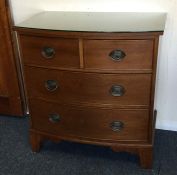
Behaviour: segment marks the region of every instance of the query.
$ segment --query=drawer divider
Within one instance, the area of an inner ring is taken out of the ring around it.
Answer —
[[[83,49],[83,39],[80,38],[79,41],[79,50],[80,64],[80,68],[83,69],[84,67],[84,62]]]

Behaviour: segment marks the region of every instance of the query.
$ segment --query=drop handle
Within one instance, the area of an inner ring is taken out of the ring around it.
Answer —
[[[110,94],[115,97],[119,97],[124,95],[125,93],[125,88],[123,86],[119,85],[113,85],[110,89]]]
[[[47,59],[51,59],[54,58],[55,54],[55,49],[51,47],[43,47],[41,53],[43,57]]]
[[[49,91],[51,92],[57,90],[58,88],[58,82],[55,80],[47,80],[45,83],[45,88]]]
[[[124,127],[124,123],[121,121],[112,121],[114,122],[110,123],[110,127],[112,130],[112,131],[116,132],[120,132]]]
[[[59,114],[49,114],[49,121],[53,123],[57,123],[60,122],[61,118]]]
[[[124,51],[120,50],[114,50],[109,53],[109,57],[113,58],[112,59],[112,60],[117,61],[122,61],[126,55]]]

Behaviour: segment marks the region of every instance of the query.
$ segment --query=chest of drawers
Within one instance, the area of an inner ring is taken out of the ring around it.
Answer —
[[[141,166],[145,168],[150,168],[152,164],[152,155],[153,141],[155,118],[153,104],[154,106],[154,94],[156,70],[157,52],[159,35],[163,32],[95,32],[57,31],[34,29],[16,27],[21,55],[22,66],[31,119],[30,140],[33,151],[38,151],[43,140],[48,139],[56,141],[62,140],[77,141],[75,142],[103,145],[111,147],[115,151],[126,151],[140,155]]]

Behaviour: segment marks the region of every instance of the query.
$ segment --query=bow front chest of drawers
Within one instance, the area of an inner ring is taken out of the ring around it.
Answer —
[[[127,14],[114,13],[104,19],[98,16],[101,13],[76,13],[68,15],[68,13],[47,12],[38,15],[15,27],[17,35],[27,97],[29,105],[29,112],[31,119],[30,139],[33,151],[38,151],[40,147],[41,142],[46,139],[57,140],[66,140],[84,143],[103,145],[111,147],[115,151],[126,151],[139,154],[141,166],[145,168],[150,168],[152,164],[152,155],[153,141],[155,118],[153,104],[154,106],[154,94],[157,56],[158,42],[159,36],[162,32],[164,24],[165,14],[159,15],[159,18],[155,19],[156,14],[143,14],[148,21],[144,21],[145,25],[144,27],[141,22],[141,14],[139,14],[133,24],[129,25],[128,18],[119,20]],[[153,26],[156,21],[152,20],[158,20],[157,26]],[[52,13],[55,20],[52,24]],[[128,14],[130,19],[134,13]],[[116,16],[118,21],[115,24]],[[103,21],[97,21],[98,18]],[[58,25],[55,23],[58,19]]]

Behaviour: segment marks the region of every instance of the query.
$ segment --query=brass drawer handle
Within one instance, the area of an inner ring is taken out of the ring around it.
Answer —
[[[121,96],[123,96],[125,92],[125,90],[123,86],[119,85],[113,85],[110,90],[111,95],[116,97]]]
[[[61,119],[60,115],[56,114],[49,114],[49,121],[53,123],[58,123]]]
[[[116,132],[120,132],[124,127],[124,123],[120,121],[113,121],[110,125],[110,126],[112,130],[112,131]]]
[[[51,59],[54,58],[55,54],[55,52],[54,48],[50,47],[44,47],[43,46],[42,51],[41,53],[43,57],[47,59]]]
[[[110,52],[109,56],[115,61],[122,61],[126,55],[124,51],[120,50],[114,50]]]
[[[47,90],[53,92],[51,91],[55,91],[58,87],[58,82],[55,80],[48,80],[45,82],[45,86]]]

